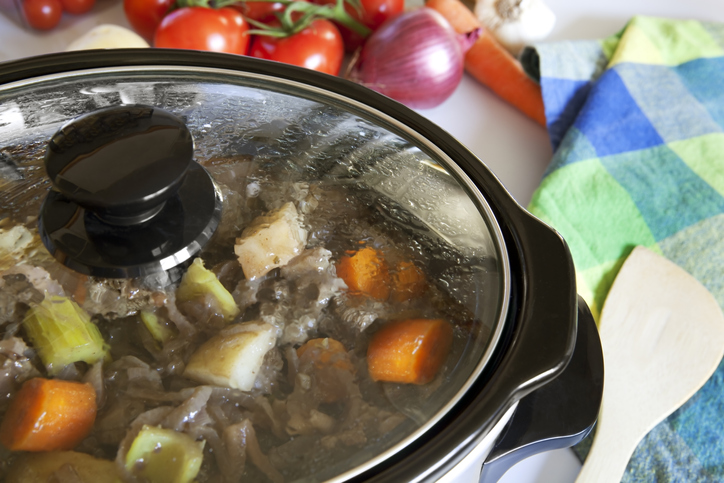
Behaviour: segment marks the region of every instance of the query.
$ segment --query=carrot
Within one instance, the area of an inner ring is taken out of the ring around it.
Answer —
[[[315,378],[322,402],[329,403],[335,403],[348,397],[348,386],[339,380],[340,376],[344,379],[355,375],[355,369],[343,344],[334,339],[328,338],[310,339],[296,350],[301,364],[311,362],[318,376]]]
[[[86,283],[89,277],[85,275],[80,275],[77,280],[76,288],[73,291],[73,299],[77,304],[82,306],[86,299],[87,294],[87,290]]]
[[[433,379],[447,357],[452,344],[453,332],[451,325],[443,319],[405,319],[388,324],[374,334],[368,346],[367,359],[369,374],[373,380],[404,383],[425,384]]]
[[[468,51],[465,57],[465,68],[467,72],[502,98],[542,126],[546,126],[545,110],[540,85],[534,81],[526,74],[521,65],[490,33],[484,31],[476,42]]]
[[[390,284],[388,267],[384,259],[378,251],[370,247],[366,247],[359,250],[352,255],[341,257],[337,267],[337,276],[344,280],[350,291],[367,295],[379,300],[385,300],[389,297],[390,291]]]
[[[469,74],[513,106],[529,117],[545,127],[546,123],[545,112],[540,85],[531,79],[525,72],[520,62],[503,47],[487,30],[483,29],[479,38],[467,52],[464,61],[465,69]],[[459,0],[427,0],[426,7],[432,8],[442,14],[457,33],[466,33],[481,27],[480,22],[469,8]]]
[[[401,302],[421,296],[425,291],[427,287],[426,279],[421,269],[411,262],[402,261],[398,263],[393,271],[392,282],[392,298],[394,301]]]
[[[442,14],[457,33],[467,33],[481,27],[481,23],[472,11],[460,0],[426,0],[425,6],[433,9]]]
[[[97,411],[95,390],[90,384],[54,379],[35,378],[26,381],[15,395],[10,404],[0,427],[0,442],[11,451],[51,451],[72,449],[88,435],[94,423]]]
[[[301,359],[306,353],[313,358],[316,367],[320,367],[328,365],[342,369],[352,371],[354,370],[348,354],[343,344],[334,339],[328,338],[318,338],[309,340],[297,349],[297,356]]]

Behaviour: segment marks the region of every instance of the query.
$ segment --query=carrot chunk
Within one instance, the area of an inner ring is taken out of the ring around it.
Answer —
[[[305,353],[314,361],[314,365],[318,367],[331,366],[350,371],[355,371],[348,354],[343,344],[335,339],[327,338],[318,338],[316,339],[310,339],[297,349],[297,356],[301,359]]]
[[[35,378],[25,382],[12,400],[0,427],[0,442],[11,451],[51,451],[72,449],[88,435],[94,423],[97,411],[95,390],[91,385],[78,382],[39,378]]]
[[[487,30],[483,29],[479,38],[467,52],[464,59],[465,70],[473,77],[491,90],[504,100],[541,125],[546,126],[545,110],[540,85],[530,78],[524,70],[520,62],[503,47]],[[466,33],[482,26],[471,10],[461,0],[427,0],[426,7],[433,8],[445,17],[457,33]]]
[[[427,283],[426,278],[421,269],[411,262],[402,261],[395,265],[392,278],[392,299],[397,302],[401,302],[421,296],[427,288]]]
[[[390,294],[390,287],[389,272],[387,264],[379,252],[373,248],[366,247],[359,250],[350,256],[342,256],[337,266],[337,276],[343,279],[351,291],[367,295],[379,300],[386,300]]]
[[[333,403],[345,399],[348,395],[347,385],[340,382],[339,378],[347,378],[356,373],[350,357],[342,343],[334,339],[328,338],[310,339],[296,350],[301,364],[311,363],[317,376],[316,380],[321,396],[321,400],[326,403]]]
[[[374,334],[368,346],[367,359],[369,374],[373,380],[404,383],[425,384],[434,378],[447,357],[452,344],[453,332],[452,326],[443,319],[405,319],[390,323]]]

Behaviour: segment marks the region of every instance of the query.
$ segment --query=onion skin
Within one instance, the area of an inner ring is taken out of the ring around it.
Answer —
[[[454,92],[463,76],[464,54],[479,36],[480,29],[459,36],[441,14],[429,8],[421,7],[400,14],[386,22],[368,38],[352,71],[350,77],[354,81],[415,109],[426,109],[438,106]]]

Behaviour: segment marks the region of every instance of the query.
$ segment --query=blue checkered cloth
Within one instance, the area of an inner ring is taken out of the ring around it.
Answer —
[[[550,138],[554,151],[553,159],[530,203],[529,211],[557,229],[569,243],[576,268],[579,290],[597,318],[612,283],[622,263],[636,244],[645,246],[675,262],[700,281],[724,308],[724,24],[636,16],[617,34],[604,40],[545,43],[529,48],[522,57],[530,72],[540,76]],[[623,477],[623,482],[724,482],[724,363],[720,365],[711,379],[681,408],[650,432],[638,446]],[[589,441],[575,448],[582,458],[587,454]]]

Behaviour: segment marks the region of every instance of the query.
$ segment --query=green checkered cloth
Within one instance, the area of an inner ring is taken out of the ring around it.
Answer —
[[[597,317],[622,262],[636,245],[643,245],[669,258],[699,280],[724,308],[724,24],[636,16],[617,34],[604,40],[545,43],[526,50],[523,59],[530,72],[540,76],[554,158],[531,202],[528,210],[558,230],[569,244],[576,267],[579,291]],[[724,481],[724,364],[720,364],[712,379],[680,409],[654,429],[637,447],[622,481],[701,482]],[[583,443],[576,450],[582,458],[588,450]]]

